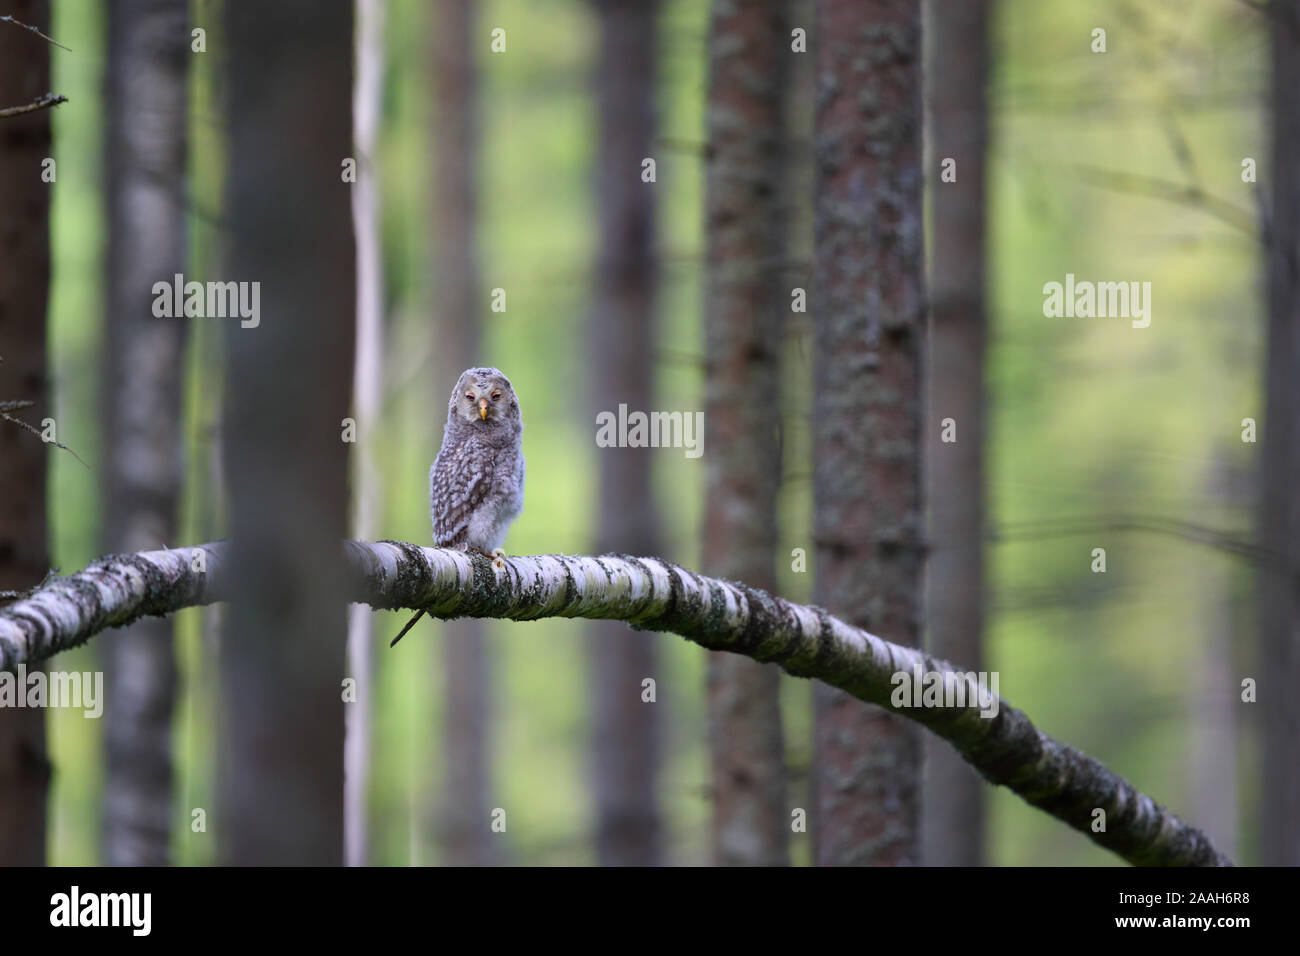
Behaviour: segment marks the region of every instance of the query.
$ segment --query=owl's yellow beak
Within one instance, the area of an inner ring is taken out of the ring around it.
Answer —
[[[486,398],[481,398],[479,401],[480,416],[482,420],[486,420],[488,403]]]

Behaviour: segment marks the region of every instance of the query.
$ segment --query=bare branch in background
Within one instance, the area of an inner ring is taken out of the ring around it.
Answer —
[[[986,533],[986,541],[1021,541],[1106,532],[1147,532],[1172,536],[1245,558],[1255,563],[1264,565],[1280,561],[1282,556],[1259,545],[1251,535],[1227,532],[1178,519],[1136,515],[1103,515],[1077,518],[1062,517],[1002,525]]]
[[[7,413],[22,408],[31,407],[36,404],[30,400],[7,400],[0,402],[0,419],[16,424],[45,441],[44,437],[40,431],[23,420],[14,417]],[[74,451],[62,442],[54,441],[47,442],[56,446],[68,452],[90,471],[89,465]]]
[[[1261,233],[1260,225],[1256,218],[1247,211],[1227,201],[1211,195],[1196,186],[1180,184],[1154,177],[1098,168],[1082,164],[1073,164],[1072,168],[1080,174],[1084,181],[1092,185],[1124,193],[1144,196],[1195,208],[1263,242],[1265,238]]]
[[[22,23],[10,15],[4,15],[0,17],[0,22],[6,22],[35,34],[48,42],[69,52],[72,52],[70,48],[59,42],[42,32],[34,26]]]

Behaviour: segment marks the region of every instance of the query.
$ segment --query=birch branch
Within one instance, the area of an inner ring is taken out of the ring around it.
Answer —
[[[745,585],[708,578],[657,558],[545,555],[509,558],[500,571],[486,557],[392,541],[373,543],[344,542],[349,573],[348,600],[381,609],[423,608],[437,618],[478,617],[521,621],[550,617],[621,620],[634,628],[675,633],[711,650],[727,651],[778,664],[791,675],[819,680],[920,723],[947,741],[992,784],[1003,786],[1132,863],[1142,865],[1231,865],[1206,838],[1093,758],[1040,732],[1025,714],[995,696],[996,715],[985,718],[978,707],[912,707],[896,703],[895,674],[948,673],[975,697],[975,678],[910,647],[896,645],[841,621],[820,608],[794,604]],[[0,671],[36,662],[83,643],[106,628],[228,598],[227,545],[223,542],[196,547],[108,556],[72,577],[55,579],[19,601],[0,609]],[[1092,831],[1096,810],[1105,811],[1105,832]]]

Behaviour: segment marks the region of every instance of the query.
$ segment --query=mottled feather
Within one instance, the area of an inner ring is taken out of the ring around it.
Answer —
[[[443,547],[490,552],[502,544],[509,526],[522,510],[525,467],[522,449],[522,423],[517,397],[508,379],[496,368],[473,368],[462,373],[451,396],[441,449],[430,472],[430,499],[435,545]]]
[[[517,397],[508,379],[496,368],[471,368],[462,373],[450,397],[442,445],[430,472],[430,509],[436,546],[490,553],[502,545],[510,524],[522,512],[525,474],[525,464],[522,449],[522,421]],[[390,644],[395,645],[425,613],[420,609]]]
[[[472,437],[442,449],[431,473],[430,494],[435,545],[439,547],[465,548],[471,516],[488,501],[495,484],[495,463],[492,451]]]

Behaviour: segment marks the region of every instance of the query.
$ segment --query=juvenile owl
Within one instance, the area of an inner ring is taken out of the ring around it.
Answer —
[[[522,449],[522,423],[517,397],[508,379],[496,368],[471,368],[462,373],[451,395],[441,448],[430,472],[430,503],[435,545],[440,547],[479,552],[494,558],[496,566],[503,566],[504,553],[500,550],[510,523],[521,513],[523,502],[525,464]],[[393,647],[425,613],[421,609],[389,644]]]
[[[525,465],[522,449],[522,424],[518,400],[508,379],[496,368],[471,368],[462,373],[451,395],[441,448],[430,472],[430,501],[435,545],[442,547],[481,552],[501,559],[500,549],[509,526],[523,509]]]

